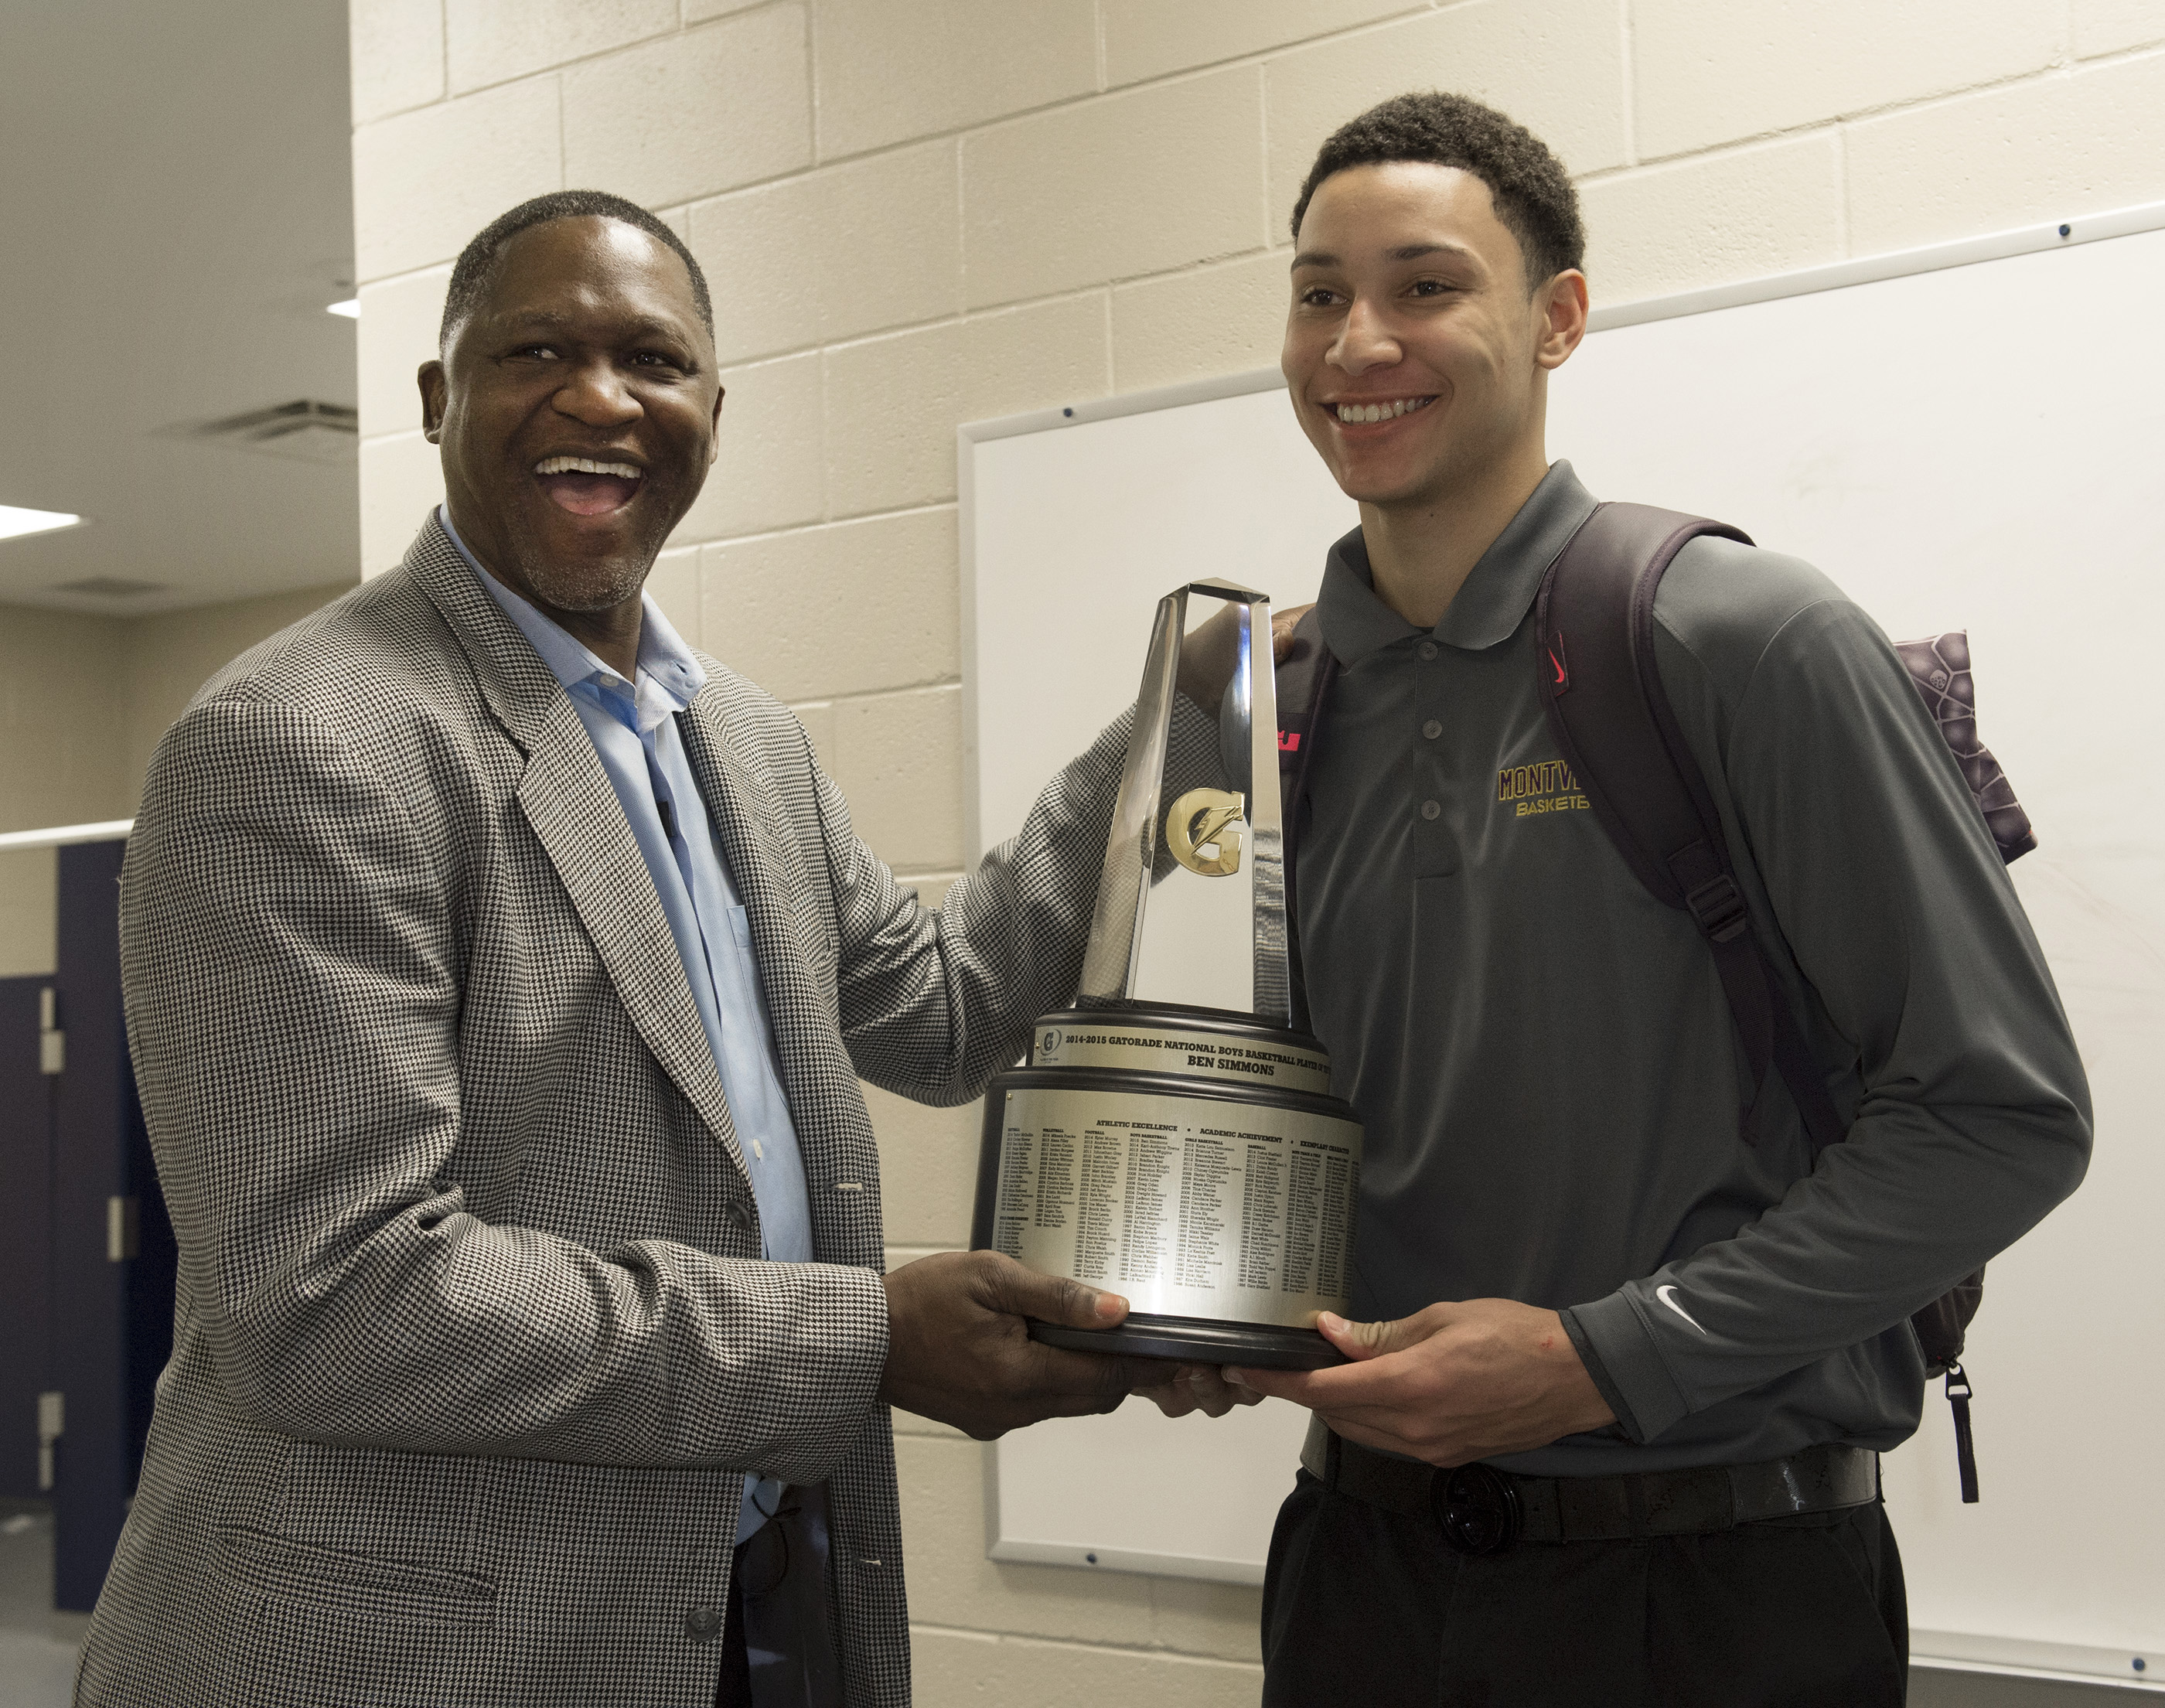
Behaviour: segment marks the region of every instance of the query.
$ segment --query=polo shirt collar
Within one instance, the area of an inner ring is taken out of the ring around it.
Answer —
[[[1431,635],[1437,640],[1467,651],[1487,649],[1510,638],[1521,624],[1546,571],[1595,507],[1595,500],[1577,478],[1568,461],[1559,459],[1474,567]],[[1318,601],[1323,638],[1343,666],[1351,667],[1384,648],[1421,632],[1384,604],[1373,589],[1372,573],[1362,532],[1356,528],[1331,546]]]

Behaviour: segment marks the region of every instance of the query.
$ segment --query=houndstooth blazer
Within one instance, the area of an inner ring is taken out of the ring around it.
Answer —
[[[682,730],[748,917],[809,1187],[818,1263],[762,1263],[756,1208],[718,1076],[650,877],[582,725],[553,677],[430,518],[402,565],[241,657],[207,685],[158,748],[127,856],[120,904],[129,1041],[181,1254],[176,1331],[136,1498],[84,1647],[79,1703],[211,1708],[711,1704],[743,1471],[830,1487],[834,1608],[852,1708],[909,1700],[909,1650],[892,1438],[876,1389],[886,1354],[879,1165],[858,1075],[927,1103],[961,1103],[1022,1050],[1031,1019],[1072,995],[1126,733],[1123,719],[1049,787],[1021,832],[929,913],[852,835],[846,808],[787,709],[714,662]],[[1183,747],[1211,741],[1210,726],[1183,702]]]

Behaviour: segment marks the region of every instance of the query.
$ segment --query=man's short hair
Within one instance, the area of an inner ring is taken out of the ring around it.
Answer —
[[[1576,190],[1560,161],[1540,139],[1503,113],[1462,95],[1433,91],[1403,94],[1387,100],[1343,125],[1324,142],[1300,191],[1290,222],[1296,241],[1303,217],[1319,184],[1336,172],[1369,164],[1413,161],[1462,169],[1480,178],[1489,187],[1498,218],[1520,243],[1530,291],[1564,270],[1583,266],[1584,234]]]
[[[682,261],[689,274],[696,308],[710,336],[715,326],[708,288],[701,267],[678,235],[651,212],[623,198],[599,191],[577,190],[551,192],[525,201],[498,217],[468,242],[454,265],[440,330],[440,345],[447,345],[454,331],[475,310],[495,283],[503,249],[511,238],[532,227],[560,219],[584,217],[608,218],[634,226],[667,246]]]

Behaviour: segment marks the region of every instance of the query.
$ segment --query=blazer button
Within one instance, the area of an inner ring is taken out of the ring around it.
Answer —
[[[722,1632],[725,1621],[724,1609],[710,1605],[702,1605],[693,1609],[685,1617],[684,1626],[687,1635],[700,1642],[711,1641]]]
[[[724,1207],[724,1216],[731,1224],[741,1229],[750,1226],[752,1215],[748,1206],[740,1200],[732,1199],[726,1202]]]

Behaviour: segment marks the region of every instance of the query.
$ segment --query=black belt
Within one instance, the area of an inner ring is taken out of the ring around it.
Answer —
[[[1344,1440],[1313,1419],[1300,1458],[1304,1467],[1337,1492],[1405,1516],[1435,1519],[1454,1550],[1471,1555],[1500,1553],[1517,1542],[1551,1542],[1641,1539],[1647,1537],[1718,1532],[1746,1523],[1865,1505],[1878,1498],[1878,1454],[1867,1449],[1827,1443],[1769,1462],[1621,1474],[1557,1478],[1519,1475],[1478,1462],[1446,1470],[1374,1452]]]

